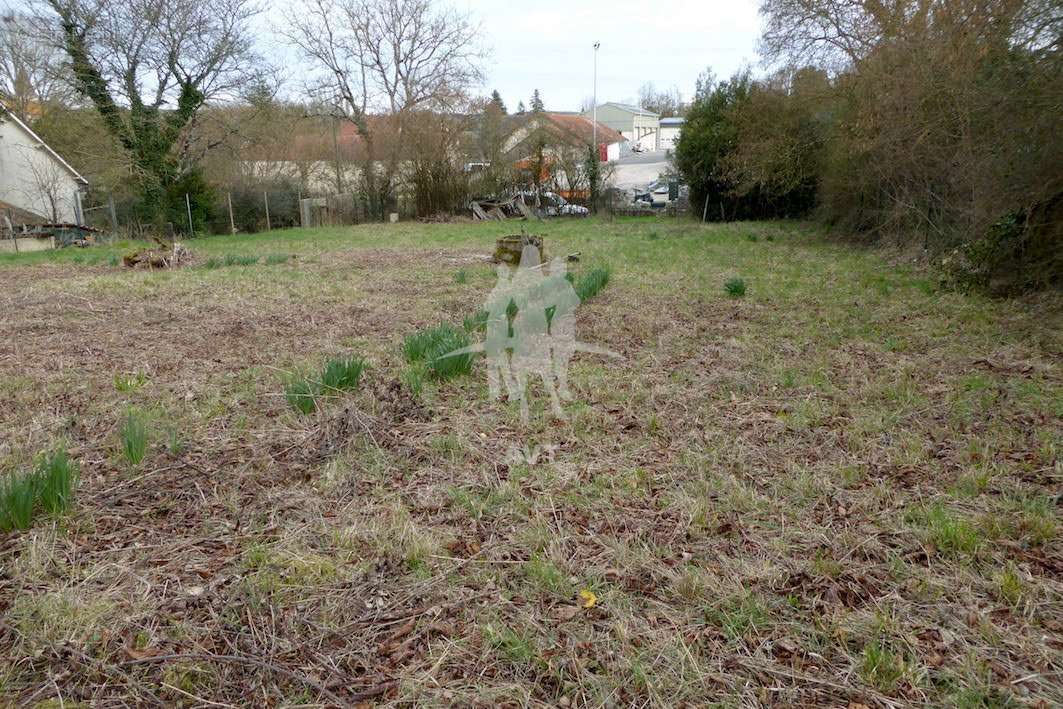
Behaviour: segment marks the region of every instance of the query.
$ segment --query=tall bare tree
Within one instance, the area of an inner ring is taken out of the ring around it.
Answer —
[[[190,135],[200,111],[208,101],[234,95],[259,65],[252,49],[250,22],[257,11],[250,0],[42,0],[41,25],[54,28],[68,59],[78,92],[94,105],[109,132],[129,155],[140,188],[143,216],[159,220],[166,207],[167,189],[192,167]]]
[[[62,66],[62,54],[52,46],[38,38],[32,25],[32,18],[24,14],[0,9],[0,100],[22,121],[31,123],[46,104],[70,98],[70,86]]]
[[[468,89],[480,81],[483,52],[477,41],[478,30],[467,16],[448,8],[436,6],[431,0],[304,0],[303,4],[288,14],[285,34],[319,72],[319,82],[311,88],[321,98],[330,98],[343,118],[353,124],[365,146],[362,178],[372,213],[381,218],[393,197],[403,144],[403,135],[411,116],[418,111],[449,111],[463,99]],[[388,134],[387,147],[379,138],[382,133]]]

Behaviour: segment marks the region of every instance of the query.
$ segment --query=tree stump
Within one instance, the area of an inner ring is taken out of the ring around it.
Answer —
[[[493,258],[496,263],[504,263],[514,267],[519,265],[523,248],[527,245],[535,246],[539,251],[540,262],[546,261],[542,237],[531,235],[514,235],[499,238],[496,242],[496,247]]]

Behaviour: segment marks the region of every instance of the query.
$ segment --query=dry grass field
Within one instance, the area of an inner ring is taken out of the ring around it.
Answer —
[[[610,283],[578,310],[579,339],[623,354],[620,361],[578,354],[569,375],[576,396],[558,421],[534,389],[530,422],[522,426],[516,404],[490,400],[482,361],[466,376],[437,382],[403,360],[403,337],[443,321],[457,324],[480,308],[496,277],[485,256],[513,224],[363,226],[194,240],[191,265],[158,271],[124,269],[119,262],[129,244],[0,258],[0,473],[13,480],[62,447],[81,472],[66,512],[37,511],[30,527],[0,533],[0,706],[627,706],[1046,707],[1063,705],[1063,528],[1060,523],[1063,435],[1063,300],[1056,294],[997,301],[938,289],[931,275],[887,255],[827,242],[811,226],[794,223],[711,225],[669,221],[587,220],[537,224],[549,255],[581,252],[575,275],[608,265]],[[323,394],[310,414],[291,407],[285,391],[295,373],[312,373],[336,356],[366,358],[357,388]],[[532,463],[511,460],[512,447],[553,451]],[[724,289],[736,277],[745,282],[744,296]]]

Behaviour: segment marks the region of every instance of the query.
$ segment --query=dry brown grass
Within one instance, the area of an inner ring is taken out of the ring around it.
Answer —
[[[877,256],[822,245],[793,225],[677,226],[634,222],[548,224],[548,245],[584,253],[583,269],[608,261],[613,280],[580,314],[580,338],[624,353],[621,365],[580,356],[571,375],[578,396],[565,423],[548,418],[538,397],[529,428],[521,428],[515,407],[488,401],[483,373],[444,384],[428,383],[419,400],[399,383],[403,334],[477,310],[494,274],[476,258],[497,234],[482,225],[432,225],[242,238],[238,248],[297,254],[285,265],[143,274],[58,261],[0,263],[0,461],[14,469],[59,438],[81,463],[82,483],[73,514],[0,539],[0,693],[9,703],[280,706],[348,704],[566,706],[1051,706],[1063,702],[1063,554],[1059,521],[1061,352],[1059,299],[993,302],[930,290],[921,274],[889,266]],[[361,391],[330,400],[312,417],[297,416],[283,400],[283,373],[346,352],[369,359]],[[118,428],[128,405],[147,412],[152,443],[144,463],[132,470],[120,460]],[[511,445],[556,445],[553,459],[526,466],[504,463]],[[744,300],[727,299],[722,283],[739,273],[750,287]],[[192,245],[207,254],[237,247],[220,238]],[[143,373],[143,383],[115,388],[115,374]],[[578,606],[583,588],[597,594],[593,609]],[[771,232],[775,239],[745,240],[748,231]]]

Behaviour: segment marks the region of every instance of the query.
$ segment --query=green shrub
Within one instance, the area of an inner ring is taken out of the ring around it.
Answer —
[[[147,430],[143,415],[134,409],[130,408],[120,430],[122,446],[122,455],[130,465],[136,466],[145,458],[147,447]]]
[[[736,277],[729,280],[724,284],[725,291],[730,297],[735,298],[743,297],[746,293],[746,284],[744,280]]]

